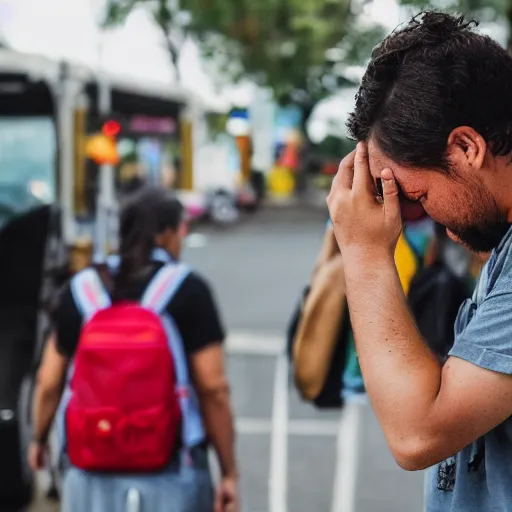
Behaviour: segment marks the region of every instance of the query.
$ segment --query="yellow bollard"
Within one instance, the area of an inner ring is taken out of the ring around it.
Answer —
[[[270,194],[276,197],[289,197],[292,195],[295,188],[295,181],[293,172],[288,168],[281,166],[274,166],[274,167],[269,174],[268,181],[268,185]]]

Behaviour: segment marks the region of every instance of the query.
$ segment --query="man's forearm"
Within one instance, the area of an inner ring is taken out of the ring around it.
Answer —
[[[232,413],[229,398],[229,392],[225,392],[211,393],[200,397],[201,407],[204,422],[208,437],[212,444],[216,452],[221,468],[222,476],[237,476],[237,471],[235,449],[235,436]]]
[[[439,393],[441,382],[441,366],[420,335],[410,314],[393,259],[386,255],[379,257],[374,254],[368,256],[344,255],[347,295],[358,354],[366,387],[379,421],[392,448],[397,443],[415,442],[415,437],[422,437],[421,425],[425,423]]]

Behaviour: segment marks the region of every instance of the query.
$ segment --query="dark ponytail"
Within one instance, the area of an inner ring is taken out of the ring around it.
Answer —
[[[160,188],[152,187],[146,187],[130,196],[122,208],[120,218],[120,228],[119,232],[120,242],[119,248],[120,264],[113,281],[112,300],[116,301],[120,300],[127,285],[132,282],[144,276],[147,271],[155,241],[155,237],[166,229],[178,230],[183,217],[183,207],[177,198]]]

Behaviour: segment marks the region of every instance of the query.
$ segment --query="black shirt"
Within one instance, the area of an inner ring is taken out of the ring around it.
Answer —
[[[223,342],[225,335],[219,314],[210,288],[205,279],[195,272],[191,272],[184,280],[167,307],[167,311],[171,315],[182,338],[186,354],[190,355],[212,344]],[[77,307],[69,283],[63,289],[59,298],[55,317],[57,337],[57,348],[65,357],[72,358],[77,346],[82,326],[82,315]],[[144,277],[128,284],[120,294],[123,300],[134,301],[138,302],[157,271],[161,268],[162,264],[154,262],[150,267]]]

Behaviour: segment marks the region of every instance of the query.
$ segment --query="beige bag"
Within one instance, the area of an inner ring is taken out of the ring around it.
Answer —
[[[317,397],[323,388],[328,374],[344,316],[346,305],[346,292],[343,267],[341,255],[338,254],[321,266],[314,276],[310,291],[304,303],[293,350],[294,376],[296,386],[304,399],[313,400]]]

